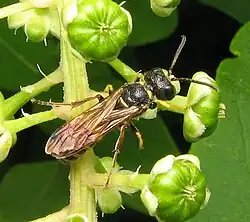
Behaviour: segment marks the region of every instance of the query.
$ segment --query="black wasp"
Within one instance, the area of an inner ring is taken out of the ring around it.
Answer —
[[[107,97],[103,98],[99,95],[84,99],[81,103],[98,98],[100,102],[92,107],[65,124],[55,131],[49,139],[46,145],[45,152],[53,156],[58,159],[69,160],[75,159],[87,149],[97,143],[108,133],[112,130],[119,128],[120,132],[120,135],[115,145],[114,163],[123,143],[125,134],[125,129],[129,127],[134,131],[139,140],[140,147],[142,148],[143,144],[142,136],[139,131],[132,122],[133,118],[138,117],[147,111],[147,110],[156,108],[156,99],[161,100],[172,100],[176,95],[176,89],[172,82],[175,81],[187,81],[196,83],[206,85],[217,90],[214,86],[201,82],[184,78],[174,78],[169,71],[167,76],[161,68],[155,68],[138,75],[138,79],[133,83],[125,84],[115,91],[111,91]],[[182,43],[177,51],[173,64],[174,64],[183,44],[183,41]],[[53,105],[52,103],[39,102],[42,104]]]

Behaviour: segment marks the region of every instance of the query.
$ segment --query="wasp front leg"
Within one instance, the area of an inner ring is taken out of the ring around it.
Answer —
[[[52,102],[48,102],[34,99],[33,97],[31,100],[31,102],[34,103],[45,106],[59,107],[60,106],[72,106],[72,108],[74,108],[83,104],[89,101],[96,99],[98,99],[99,102],[103,100],[104,99],[102,95],[98,94],[97,95],[89,97],[86,98],[82,100],[69,103]]]

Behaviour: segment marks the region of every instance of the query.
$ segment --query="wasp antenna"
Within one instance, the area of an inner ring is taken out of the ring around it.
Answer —
[[[213,85],[209,83],[197,80],[192,80],[194,79],[180,77],[180,78],[173,77],[172,79],[171,77],[171,81],[175,81],[186,82],[194,83],[207,86],[217,91],[218,92],[219,90]]]
[[[183,35],[182,34],[181,39],[182,37],[181,42],[174,56],[174,58],[169,69],[169,72],[171,76],[172,72],[174,65],[175,65],[178,58],[186,42],[186,37],[187,36]]]

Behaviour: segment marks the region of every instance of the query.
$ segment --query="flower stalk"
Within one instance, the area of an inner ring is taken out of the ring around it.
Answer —
[[[69,175],[70,183],[70,214],[82,214],[91,222],[97,221],[96,205],[95,200],[95,194],[94,189],[90,188],[86,183],[86,177],[82,175],[86,172],[93,172],[94,169],[93,164],[93,160],[95,156],[92,150],[89,150],[81,157],[77,161],[70,163],[70,177]],[[61,35],[60,39],[61,57],[60,66],[63,73],[64,85],[64,102],[68,103],[70,102],[82,100],[89,96],[89,89],[87,73],[86,68],[86,63],[82,60],[73,55],[72,50],[67,40],[67,36],[66,32],[61,22]],[[86,104],[82,106],[76,107],[76,115],[81,113],[88,108]],[[61,1],[61,9],[63,6],[64,1]],[[71,119],[74,116],[70,116]]]
[[[4,101],[4,117],[7,118],[12,115],[18,110],[32,98],[44,91],[48,90],[53,86],[61,82],[62,82],[63,78],[62,73],[60,67],[53,72],[41,80],[34,84],[23,87],[21,87],[21,91],[18,93],[9,98]]]
[[[7,6],[0,9],[0,19],[10,16],[19,12],[25,11],[31,9],[35,7],[29,2],[31,1],[24,1],[19,3],[18,3]]]

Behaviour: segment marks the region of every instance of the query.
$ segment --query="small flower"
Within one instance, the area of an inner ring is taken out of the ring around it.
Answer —
[[[49,32],[50,26],[50,21],[48,15],[48,10],[46,9],[37,9],[33,11],[35,12],[25,24],[24,27],[25,33],[28,39],[34,42],[40,42],[44,40],[47,36]]]
[[[171,14],[176,8],[180,3],[180,0],[150,0],[150,3],[152,11],[157,15],[161,17],[166,17],[171,15]]]
[[[209,136],[215,129],[217,125],[219,117],[220,117],[222,108],[220,95],[219,90],[215,90],[215,89],[205,85],[195,83],[191,83],[190,87],[188,92],[187,99],[186,109],[184,113],[184,123],[183,128],[184,136],[187,141],[193,142],[198,140],[201,138]],[[192,79],[207,83],[218,89],[216,82],[204,72],[197,72]]]
[[[201,208],[207,204],[210,195],[206,187],[206,182],[204,174],[201,172],[198,158],[192,155],[184,155],[177,157],[172,156],[174,155],[170,155],[158,161],[154,166],[150,174],[151,176],[147,185],[142,189],[141,198],[145,206],[148,210],[151,216],[155,216],[160,221],[165,221],[178,222],[185,221],[196,215]]]
[[[120,193],[118,190],[110,188],[101,188],[97,189],[94,190],[96,190],[96,194],[98,205],[102,213],[104,213],[111,214],[116,212],[122,205],[122,198]]]
[[[132,29],[132,20],[130,14],[124,9],[116,3],[110,0],[85,0],[66,6],[63,11],[63,23],[68,32],[69,40],[73,49],[75,50],[75,54],[82,56],[86,60],[90,60],[109,61],[115,59],[118,55],[120,51],[126,44]]]
[[[68,216],[62,221],[67,222],[90,222],[88,218],[83,214],[73,214]]]
[[[11,148],[15,143],[17,139],[17,138],[16,134],[14,134],[7,130],[1,129],[0,136],[0,163],[4,161],[7,157]]]
[[[21,11],[14,14],[8,17],[8,27],[11,29],[17,29],[21,27],[24,27],[25,34],[28,40],[30,40],[34,42],[38,42],[45,41],[47,36],[51,32],[55,36],[59,38],[59,32],[60,28],[58,15],[57,10],[54,4],[56,2],[53,0],[30,0],[34,7],[34,8],[25,11]],[[30,1],[29,0],[25,0],[20,2]]]

